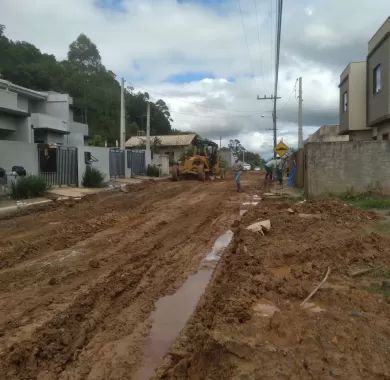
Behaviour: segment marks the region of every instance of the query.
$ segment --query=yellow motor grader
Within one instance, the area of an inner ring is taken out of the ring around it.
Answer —
[[[197,177],[199,180],[204,181],[213,177],[217,177],[224,178],[224,170],[220,162],[218,155],[218,145],[215,143],[209,140],[197,138],[193,144],[192,155],[187,155],[175,165],[171,168],[172,179],[177,180],[181,178],[186,178]]]

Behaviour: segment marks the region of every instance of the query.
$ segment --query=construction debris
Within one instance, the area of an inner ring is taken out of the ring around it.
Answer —
[[[266,232],[270,231],[271,227],[271,223],[270,220],[264,220],[257,222],[250,225],[245,229],[252,231],[253,232],[259,232],[264,235],[264,232]]]

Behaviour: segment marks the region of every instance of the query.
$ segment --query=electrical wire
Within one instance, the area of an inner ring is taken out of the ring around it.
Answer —
[[[255,72],[253,64],[249,46],[247,35],[245,27],[244,21],[241,4],[241,0],[237,0],[238,5],[240,14],[242,30],[243,32],[244,38],[248,53],[249,59],[249,64],[251,71],[253,77],[255,77]]]
[[[256,18],[257,36],[259,49],[259,55],[260,71],[260,75],[262,83],[263,89],[265,88],[264,72],[263,61],[263,56],[262,45],[260,35],[260,26],[259,17],[258,13],[257,0],[254,0],[254,2]]]

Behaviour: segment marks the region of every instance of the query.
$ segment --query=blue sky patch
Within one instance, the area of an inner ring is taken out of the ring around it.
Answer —
[[[96,7],[109,10],[118,11],[125,11],[123,0],[95,0],[94,3]]]
[[[168,77],[165,81],[167,82],[180,84],[181,83],[187,83],[197,81],[199,81],[203,79],[208,78],[214,79],[215,77],[212,73],[208,72],[185,72],[187,73],[182,73],[174,74]]]

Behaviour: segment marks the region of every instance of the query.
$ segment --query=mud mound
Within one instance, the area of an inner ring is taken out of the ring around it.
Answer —
[[[287,202],[267,201],[247,213],[235,231],[234,241],[218,268],[212,285],[208,289],[182,338],[176,345],[157,377],[167,379],[310,379],[383,379],[390,378],[389,346],[390,342],[390,305],[387,299],[372,291],[371,283],[379,280],[376,268],[390,268],[390,239],[373,233],[368,234],[361,228],[368,223],[373,223],[374,215],[346,206],[339,202],[308,202],[297,204]],[[247,225],[261,219],[271,219],[272,230],[264,236],[245,230]],[[323,278],[329,267],[330,273],[328,280],[304,308],[299,305]],[[351,273],[362,268],[368,269],[365,276],[355,276]],[[295,213],[288,212],[287,208],[293,208]]]

